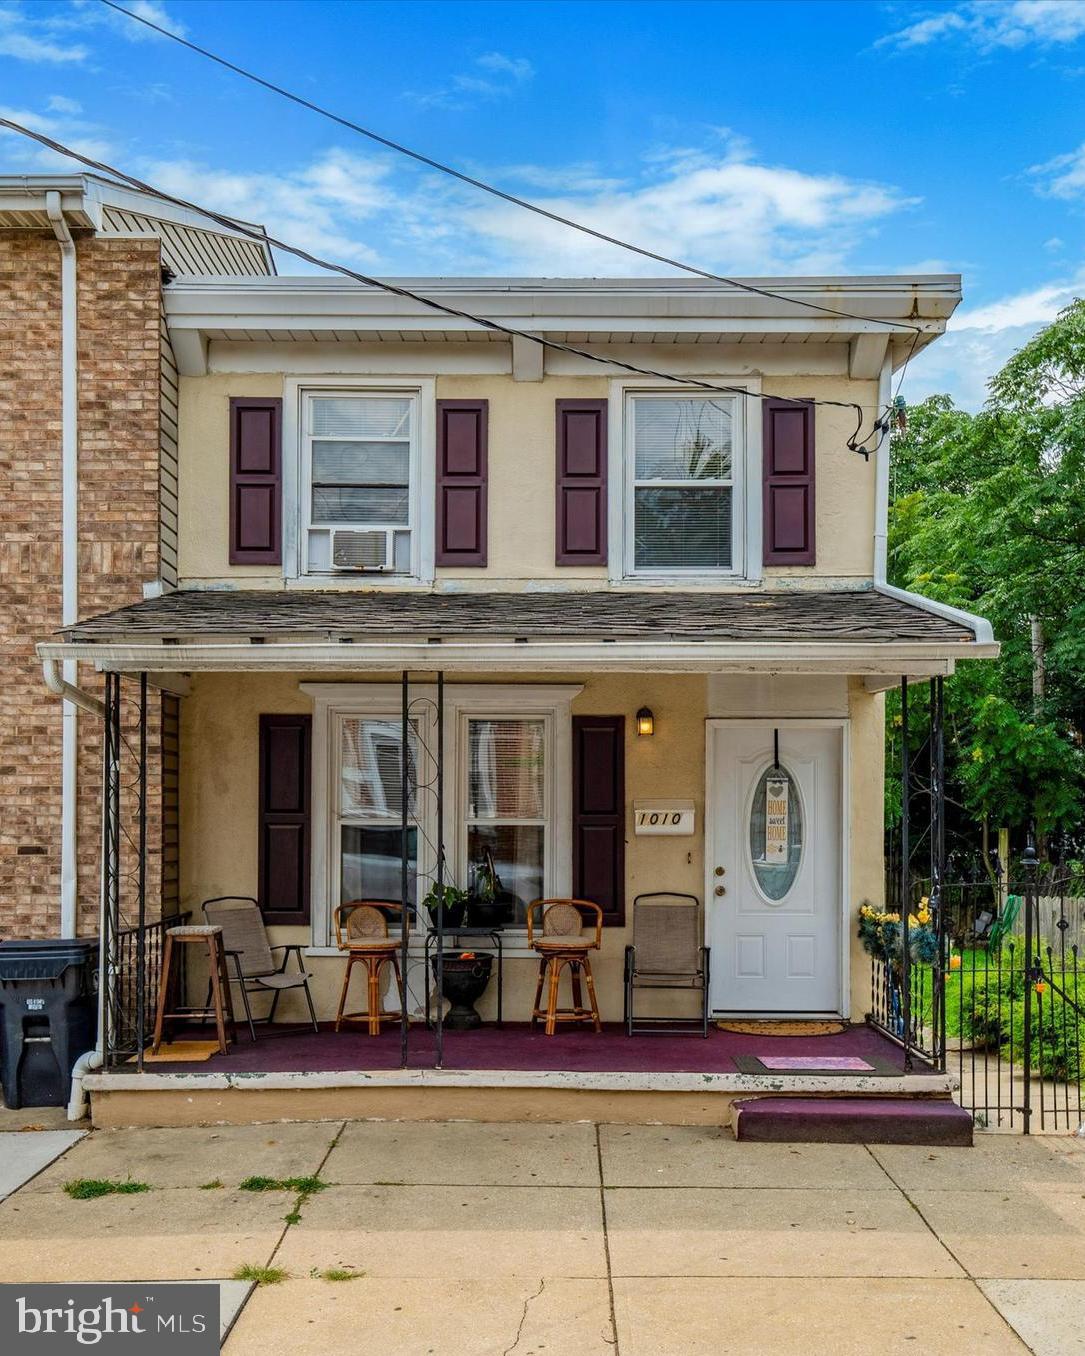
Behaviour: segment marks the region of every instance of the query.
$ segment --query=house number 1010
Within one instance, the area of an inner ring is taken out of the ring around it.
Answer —
[[[638,801],[634,802],[634,830],[636,835],[671,835],[675,836],[690,835],[694,834],[694,806],[692,801]]]

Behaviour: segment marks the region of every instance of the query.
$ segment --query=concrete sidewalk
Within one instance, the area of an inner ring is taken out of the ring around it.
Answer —
[[[93,1132],[0,1205],[0,1280],[227,1279],[243,1265],[281,1268],[286,1278],[254,1289],[226,1343],[227,1356],[351,1356],[370,1341],[386,1356],[671,1356],[715,1356],[722,1351],[785,1356],[997,1355],[1032,1351],[1038,1356],[1085,1356],[1085,1143],[1072,1139],[981,1136],[974,1149],[736,1144],[726,1132],[653,1126],[358,1122]],[[73,1201],[62,1185],[80,1177],[145,1182],[147,1192]],[[278,1179],[315,1176],[328,1185],[295,1208],[295,1192],[239,1190],[254,1175]]]

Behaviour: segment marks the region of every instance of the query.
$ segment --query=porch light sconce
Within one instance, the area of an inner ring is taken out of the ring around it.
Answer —
[[[654,735],[654,717],[650,708],[642,707],[636,712],[636,728],[638,736],[650,736]]]

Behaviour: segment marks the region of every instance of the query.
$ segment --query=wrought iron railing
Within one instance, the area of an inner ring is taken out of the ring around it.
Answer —
[[[178,914],[118,932],[113,940],[110,981],[107,985],[105,1011],[105,1047],[107,1064],[113,1067],[133,1059],[139,1062],[152,1034],[154,1006],[161,977],[166,929],[181,925],[191,916],[187,913]]]
[[[959,1099],[981,1125],[1023,1130],[1077,1130],[1082,1126],[1085,1030],[1085,877],[1067,872],[1041,872],[1030,852],[1023,860],[1023,879],[1007,882],[997,875],[981,881],[945,883],[935,907],[934,922],[938,935],[938,957],[926,964],[872,957],[870,1023],[934,1066],[955,1074],[960,1082]],[[920,879],[908,891],[912,911],[931,886]]]

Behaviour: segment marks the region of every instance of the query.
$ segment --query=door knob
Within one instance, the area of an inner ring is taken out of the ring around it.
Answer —
[[[726,891],[724,886],[719,885],[715,887],[714,893],[717,897],[721,897],[725,895]]]
[[[715,874],[718,878],[725,874],[725,869],[721,866],[717,866],[715,869]]]

